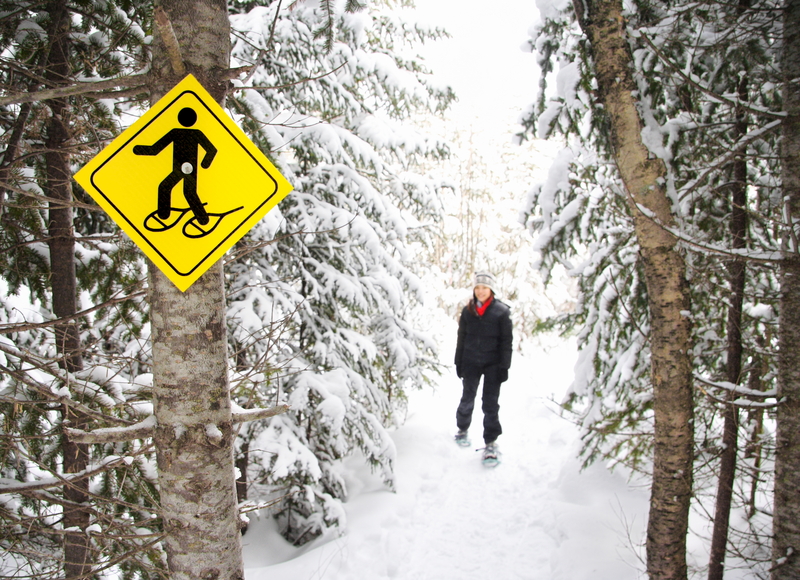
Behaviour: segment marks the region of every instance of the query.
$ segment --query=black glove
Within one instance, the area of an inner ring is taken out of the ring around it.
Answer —
[[[498,367],[497,370],[497,377],[500,382],[504,382],[508,380],[508,369],[500,367]]]
[[[463,378],[462,373],[461,367],[460,365],[456,365],[456,373],[458,378]]]

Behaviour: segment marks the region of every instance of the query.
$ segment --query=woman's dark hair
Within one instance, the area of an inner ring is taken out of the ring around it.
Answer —
[[[477,316],[477,298],[473,292],[473,296],[469,301],[467,307],[468,311],[472,314]],[[493,300],[495,296],[494,290],[490,289],[492,298]]]

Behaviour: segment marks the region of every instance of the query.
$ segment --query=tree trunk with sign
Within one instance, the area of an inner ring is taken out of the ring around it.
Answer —
[[[244,578],[232,450],[233,438],[227,369],[225,301],[221,261],[211,268],[184,293],[150,263],[150,298],[153,332],[154,407],[157,421],[156,440],[163,524],[167,535],[165,543],[170,577],[174,579],[227,579]],[[163,0],[156,14],[158,26],[153,45],[153,82],[151,99],[154,103],[187,74],[192,73],[219,102],[224,101],[227,82],[218,76],[229,67],[230,33],[226,1],[222,0]],[[151,197],[155,205],[156,191]]]

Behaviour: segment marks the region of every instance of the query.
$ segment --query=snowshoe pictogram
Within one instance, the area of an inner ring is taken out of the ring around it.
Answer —
[[[204,237],[212,233],[225,217],[244,208],[242,206],[223,213],[207,213],[208,219],[205,224],[201,223],[197,217],[194,217],[185,223],[182,230],[185,237],[194,239]]]
[[[168,217],[162,218],[158,216],[158,210],[152,212],[146,217],[143,224],[145,229],[152,232],[163,232],[172,228],[178,224],[190,209],[191,208],[170,208],[170,213]]]

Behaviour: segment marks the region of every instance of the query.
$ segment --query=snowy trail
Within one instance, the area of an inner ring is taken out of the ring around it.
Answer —
[[[391,493],[356,460],[346,463],[343,473],[349,485],[348,526],[344,535],[321,539],[301,549],[291,548],[278,536],[269,517],[254,518],[245,539],[246,580],[344,580],[357,579],[446,580],[512,579],[631,580],[644,577],[627,537],[640,544],[647,504],[647,491],[630,487],[620,473],[611,474],[598,465],[580,473],[575,457],[577,429],[554,413],[547,397],[561,398],[569,383],[574,360],[571,345],[565,344],[550,352],[539,350],[515,360],[500,399],[504,433],[499,440],[503,463],[495,469],[484,469],[475,448],[482,447],[479,407],[475,412],[471,448],[459,448],[453,441],[455,408],[461,391],[456,376],[443,376],[437,392],[414,393],[407,422],[393,434],[398,454],[396,465],[397,493]]]

